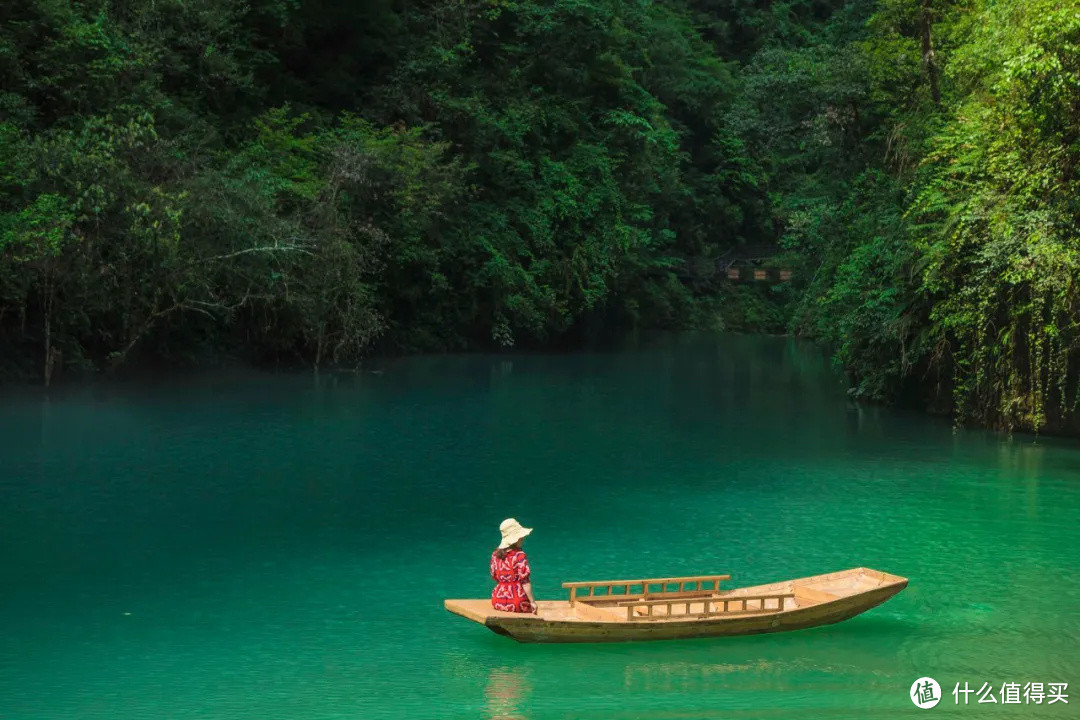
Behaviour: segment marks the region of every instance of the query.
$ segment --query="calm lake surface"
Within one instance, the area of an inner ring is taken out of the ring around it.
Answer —
[[[38,391],[8,391],[0,400],[0,719],[340,719],[809,718],[922,716],[907,696],[914,679],[929,674],[946,694],[933,713],[968,717],[1075,717],[1080,691],[1080,443],[953,430],[939,419],[853,405],[818,349],[781,339],[719,335],[674,337],[606,353],[412,358],[358,375],[264,374],[216,375],[55,389],[47,399]],[[520,645],[442,610],[443,597],[484,597],[491,589],[486,563],[507,515],[537,529],[526,544],[540,598],[561,598],[561,581],[730,571],[736,584],[755,584],[863,565],[910,577],[910,588],[881,607],[839,625],[773,636],[613,645]],[[955,706],[951,688],[965,681],[977,689],[984,683],[1069,682],[1070,704]]]

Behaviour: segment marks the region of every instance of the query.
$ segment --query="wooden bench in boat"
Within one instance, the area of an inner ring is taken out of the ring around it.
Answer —
[[[793,591],[797,601],[806,601],[807,604],[817,604],[837,599],[839,596],[831,593],[804,586],[794,586]]]
[[[692,598],[672,598],[628,600],[618,602],[616,606],[627,608],[626,620],[634,620],[636,614],[638,618],[647,620],[681,618],[705,618],[721,616],[770,613],[783,611],[785,599],[796,597],[794,592],[778,592],[753,595],[703,597],[698,599]],[[666,613],[654,613],[654,608],[666,607]],[[748,602],[758,602],[758,608],[750,608]],[[699,606],[701,611],[692,611],[693,606]],[[676,614],[675,610],[681,608],[683,612]],[[775,601],[770,608],[769,601]]]
[[[569,602],[572,607],[578,601],[613,600],[619,598],[637,599],[710,597],[720,593],[720,582],[730,579],[730,575],[703,575],[699,576],[676,577],[630,580],[572,582],[562,583],[562,587],[569,590]],[[606,594],[596,594],[597,588],[606,588]],[[622,593],[614,593],[613,588],[622,588]],[[578,595],[579,591],[583,592],[587,587],[588,595]],[[676,590],[667,590],[670,585],[678,586]],[[635,587],[640,588],[640,592],[630,592]],[[660,586],[659,590],[651,590],[656,585]],[[693,590],[687,590],[687,586],[694,586]],[[712,590],[704,587],[713,584]]]

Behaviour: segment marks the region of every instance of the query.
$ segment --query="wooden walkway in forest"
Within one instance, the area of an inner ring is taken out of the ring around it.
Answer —
[[[782,251],[780,246],[771,244],[737,245],[718,257],[690,257],[684,258],[670,270],[682,281],[705,281],[717,279],[726,279],[730,281],[761,281],[784,282],[791,280],[792,272],[789,268],[775,267],[764,267],[763,263],[771,259]]]

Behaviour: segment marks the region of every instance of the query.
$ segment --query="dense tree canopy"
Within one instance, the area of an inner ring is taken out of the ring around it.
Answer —
[[[1077,282],[1080,277],[1080,197],[1076,165],[1080,150],[1080,3],[1051,0],[887,1],[876,3],[862,31],[836,49],[822,36],[829,52],[817,86],[830,93],[847,91],[852,111],[832,124],[839,133],[849,123],[858,147],[831,156],[842,140],[822,141],[824,158],[809,172],[782,173],[785,240],[820,268],[793,315],[791,327],[829,340],[851,377],[856,394],[884,399],[912,396],[931,406],[954,411],[958,419],[1007,428],[1061,427],[1080,399]],[[830,189],[821,171],[841,182]],[[833,98],[826,107],[843,107]]]
[[[0,7],[0,374],[46,379],[62,368],[107,368],[139,361],[237,356],[257,362],[354,363],[366,353],[549,345],[634,327],[731,327],[814,336],[832,347],[857,396],[886,400],[909,399],[987,425],[1032,429],[1060,425],[1077,403],[1080,109],[1080,0],[408,0],[156,0],[30,0]],[[671,271],[687,258],[715,258],[736,245],[780,242],[794,283],[739,285],[712,278],[689,283]]]

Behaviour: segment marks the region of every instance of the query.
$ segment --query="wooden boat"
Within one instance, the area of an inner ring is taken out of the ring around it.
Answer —
[[[650,579],[562,583],[569,592],[568,601],[538,601],[538,615],[501,612],[492,608],[490,599],[445,600],[446,609],[521,642],[615,642],[729,636],[797,630],[843,621],[881,604],[907,586],[907,578],[861,567],[837,572],[739,589],[721,590],[721,582],[731,579],[729,575],[708,575]]]

